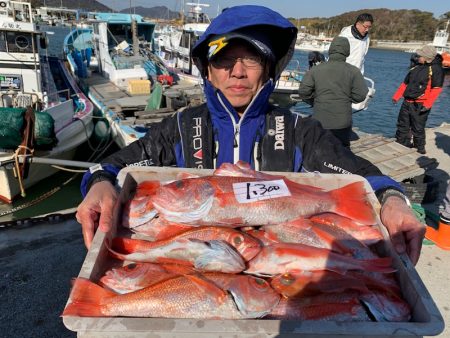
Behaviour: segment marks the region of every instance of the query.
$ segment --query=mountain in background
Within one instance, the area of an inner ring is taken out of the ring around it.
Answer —
[[[82,9],[85,11],[108,12],[112,12],[113,10],[97,1],[93,0],[70,0],[72,1],[64,0],[31,0],[31,4],[33,8],[44,6],[44,1],[46,7],[58,7],[56,8],[63,7],[71,9]]]
[[[340,15],[327,18],[300,18],[302,19],[289,18],[293,24],[294,24],[302,31],[316,35],[322,32],[331,37],[338,35],[343,27],[353,24],[358,15],[365,12],[373,14],[374,19],[374,23],[370,33],[372,39],[408,41],[415,40],[427,41],[432,39],[437,28],[443,28],[446,21],[450,16],[450,12],[444,13],[439,19],[435,19],[432,12],[425,12],[418,10],[391,10],[383,8],[379,9],[366,9],[344,13]]]
[[[169,10],[166,6],[159,6],[148,8],[140,6],[131,8],[131,13],[140,15],[147,18],[156,19],[163,19],[170,20],[179,19],[181,13]],[[130,13],[130,8],[127,8],[120,11],[120,13]]]

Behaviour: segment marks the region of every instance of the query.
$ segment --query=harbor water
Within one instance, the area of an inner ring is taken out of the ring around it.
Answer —
[[[381,134],[387,137],[393,137],[395,133],[397,116],[401,105],[401,101],[395,106],[390,99],[408,72],[410,54],[405,52],[375,49],[370,49],[366,58],[365,69],[365,75],[375,81],[376,93],[367,110],[356,113],[353,117],[353,126],[364,132]],[[81,201],[81,197],[79,187],[81,179],[81,175],[76,176],[72,173],[59,173],[28,190],[26,199],[19,197],[12,205],[0,204],[0,224],[16,220],[52,213],[56,213],[60,210],[76,207]],[[443,91],[434,105],[428,120],[427,127],[435,127],[440,125],[444,122],[450,122],[450,72],[445,78]],[[308,66],[307,52],[296,51],[294,57],[299,63],[302,70],[306,70]],[[292,110],[310,114],[313,110],[305,104],[299,103]],[[53,26],[53,36],[59,33]],[[50,197],[42,199],[48,193]],[[20,210],[12,212],[15,208]],[[37,200],[41,202],[35,204]]]

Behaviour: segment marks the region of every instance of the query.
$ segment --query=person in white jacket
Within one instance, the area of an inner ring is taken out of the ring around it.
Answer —
[[[373,22],[373,18],[371,14],[367,13],[361,13],[357,18],[355,24],[345,27],[341,31],[339,35],[348,39],[350,43],[350,54],[345,61],[355,66],[360,69],[361,73],[364,74],[364,62],[366,54],[367,54],[370,42],[369,31],[372,27]]]

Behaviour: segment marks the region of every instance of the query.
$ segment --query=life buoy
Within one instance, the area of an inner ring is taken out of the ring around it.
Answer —
[[[7,7],[7,3],[2,1],[1,3],[0,1],[0,7],[4,7],[3,8]]]

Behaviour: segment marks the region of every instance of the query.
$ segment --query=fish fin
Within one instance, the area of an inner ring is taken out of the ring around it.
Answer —
[[[363,182],[355,182],[348,185],[330,192],[333,198],[336,202],[335,212],[343,216],[345,216],[367,225],[371,225],[376,223],[375,214],[374,210],[367,198],[367,192],[365,191]]]
[[[227,292],[224,290],[220,288],[215,284],[207,280],[202,278],[199,276],[191,274],[192,275],[185,275],[185,277],[191,281],[196,287],[206,295],[212,299],[216,301],[217,301],[218,305],[222,304],[225,300],[227,296]]]
[[[390,257],[382,257],[384,258],[379,258],[367,260],[358,260],[358,261],[364,269],[364,270],[368,271],[384,273],[392,273],[397,271],[396,269],[392,267],[392,258]]]
[[[210,271],[216,271],[232,273],[237,273],[242,272],[245,268],[245,263],[243,258],[234,247],[233,247],[226,242],[221,240],[213,240],[205,242],[212,249],[206,251],[195,259],[194,266],[196,269]],[[227,268],[227,271],[223,270]]]
[[[155,260],[155,263],[162,264],[174,264],[186,266],[192,266],[192,263],[188,261],[174,258],[161,257],[157,257]]]
[[[156,242],[151,242],[143,240],[135,239],[120,237],[115,237],[112,241],[111,250],[124,254],[128,254],[140,251],[141,252],[154,247]]]
[[[353,251],[346,247],[341,242],[336,240],[336,237],[324,230],[313,226],[312,231],[321,239],[329,244],[333,251],[346,255],[346,254],[351,255]]]
[[[70,296],[71,303],[68,304],[62,314],[62,316],[100,317],[106,315],[102,313],[102,308],[101,306],[102,302],[105,298],[117,296],[117,294],[111,291],[105,289],[87,279],[81,278],[77,278],[73,281],[73,285]]]
[[[177,174],[177,180],[189,179],[194,178],[198,178],[201,176],[192,173],[182,172],[181,172]]]

